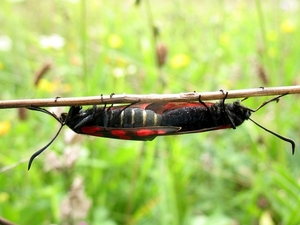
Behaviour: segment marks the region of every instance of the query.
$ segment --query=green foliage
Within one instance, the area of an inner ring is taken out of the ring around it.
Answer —
[[[42,98],[97,95],[115,93],[175,93],[193,91],[209,91],[298,84],[300,66],[299,61],[299,6],[297,1],[196,1],[96,1],[36,1],[32,0],[22,1],[2,0],[0,4],[0,75],[1,99]],[[300,224],[299,207],[299,144],[294,157],[290,153],[290,146],[247,121],[238,129],[169,137],[160,137],[151,142],[126,141],[75,135],[65,127],[62,133],[49,149],[34,161],[31,171],[27,171],[27,163],[31,154],[46,144],[58,129],[58,123],[48,116],[34,112],[10,110],[1,110],[0,130],[1,140],[0,175],[0,216],[20,224],[103,224],[107,225],[198,224]],[[251,117],[270,129],[299,141],[299,108],[296,96],[286,96],[277,104],[270,104]],[[243,103],[254,108],[266,99],[251,99]],[[49,71],[38,79],[37,71],[48,64],[52,65]],[[162,55],[167,52],[166,61],[158,65],[157,51]],[[59,115],[58,109],[50,109]]]

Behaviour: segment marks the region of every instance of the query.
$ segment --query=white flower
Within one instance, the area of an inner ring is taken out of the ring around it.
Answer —
[[[59,35],[55,34],[48,36],[43,36],[45,35],[40,36],[40,44],[42,48],[49,48],[58,49],[62,48],[65,44],[65,41],[63,37]]]
[[[5,36],[0,36],[0,51],[8,51],[10,50],[12,46],[12,42],[10,38],[11,37]]]

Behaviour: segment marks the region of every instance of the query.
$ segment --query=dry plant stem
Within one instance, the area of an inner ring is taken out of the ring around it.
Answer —
[[[20,108],[33,106],[46,107],[52,106],[53,107],[65,106],[86,105],[113,104],[125,104],[139,102],[139,103],[160,102],[175,102],[198,101],[200,94],[201,96],[201,100],[205,101],[210,100],[216,100],[224,98],[224,94],[220,91],[213,92],[195,92],[176,94],[156,94],[142,95],[124,94],[101,96],[99,93],[99,96],[64,98],[36,99],[28,99],[12,100],[0,101],[0,108]],[[251,97],[266,96],[286,94],[300,94],[300,85],[298,86],[291,86],[264,88],[260,88],[237,90],[223,90],[229,93],[227,99]]]
[[[1,217],[0,218],[0,225],[15,225],[15,224]]]

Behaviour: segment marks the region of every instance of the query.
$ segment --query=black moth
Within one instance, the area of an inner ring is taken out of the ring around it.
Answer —
[[[50,115],[56,119],[61,125],[60,129],[52,140],[44,147],[32,155],[29,162],[28,169],[29,169],[34,158],[44,151],[56,138],[64,125],[66,125],[76,133],[109,138],[144,141],[151,140],[158,136],[175,135],[193,133],[197,133],[222,129],[235,128],[240,125],[246,120],[250,120],[258,126],[266,131],[291,144],[293,155],[295,150],[295,144],[293,140],[282,136],[262,126],[250,118],[252,112],[255,112],[267,104],[273,101],[277,101],[286,94],[278,96],[263,103],[255,110],[242,106],[239,100],[232,103],[225,103],[228,93],[226,92],[222,100],[215,103],[207,102],[203,102],[199,95],[199,102],[179,102],[157,103],[149,103],[141,104],[135,103],[125,106],[98,107],[94,106],[84,111],[81,106],[72,106],[68,113],[62,113],[59,117],[45,109],[38,107],[29,107],[29,109],[39,111]]]

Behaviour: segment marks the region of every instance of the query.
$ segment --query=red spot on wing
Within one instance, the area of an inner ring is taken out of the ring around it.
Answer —
[[[119,139],[123,139],[128,140],[132,139],[127,133],[126,131],[118,129],[119,130],[114,129],[112,130],[110,130],[111,135],[118,137]]]
[[[149,127],[145,128],[141,127],[137,128],[108,128],[97,126],[88,126],[84,127],[81,127],[81,133],[83,134],[101,137],[120,139],[127,140],[138,140],[142,141],[153,140],[156,136],[163,135],[167,135],[176,134],[180,129],[180,127],[167,126],[165,127]]]
[[[83,134],[91,135],[96,136],[101,136],[99,137],[103,136],[103,133],[101,133],[103,130],[104,129],[98,126],[87,126],[85,127],[81,127],[81,130]]]
[[[199,129],[199,130],[184,131],[180,131],[180,127],[158,127],[136,128],[106,128],[98,126],[87,126],[81,128],[82,134],[90,135],[93,136],[111,138],[127,140],[137,140],[142,141],[153,140],[156,136],[171,135],[177,135],[193,133],[198,133],[211,131],[223,129],[228,129],[232,127],[229,123],[228,125],[224,125],[215,127]]]
[[[137,135],[142,137],[143,136],[149,136],[166,134],[167,132],[163,130],[155,130],[145,129],[141,129],[137,131]]]

